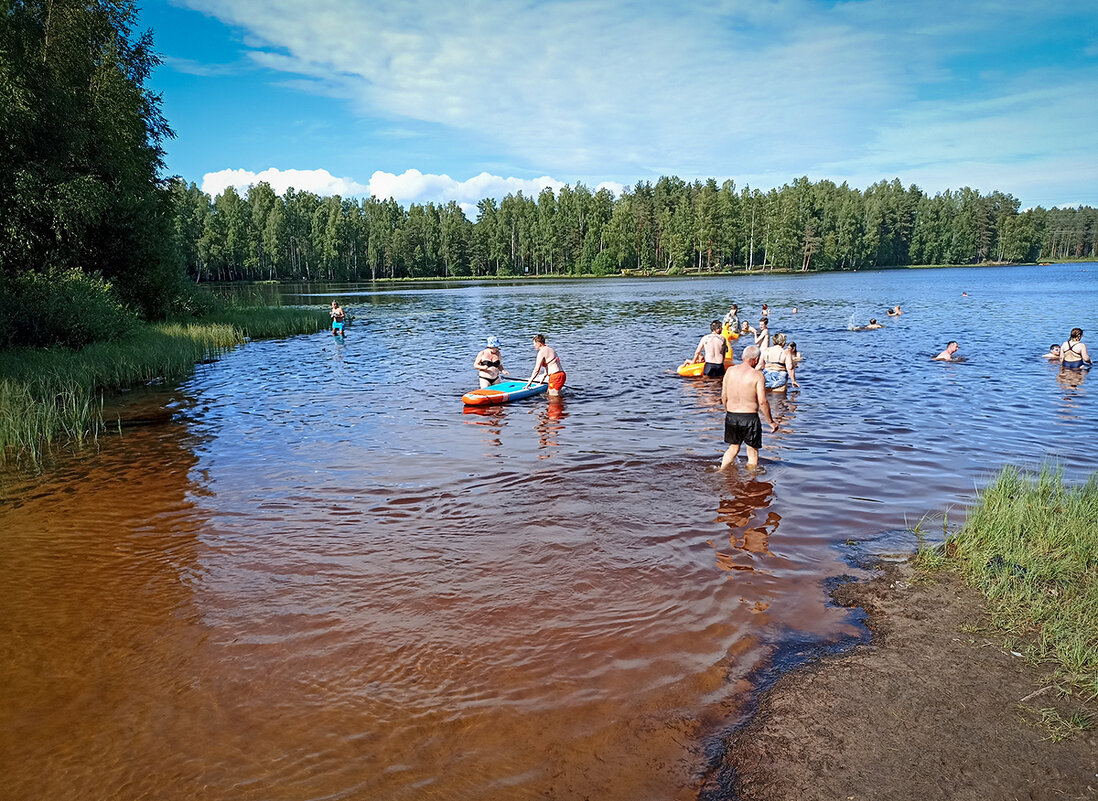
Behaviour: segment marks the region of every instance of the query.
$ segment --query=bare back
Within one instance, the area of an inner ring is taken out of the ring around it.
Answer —
[[[722,401],[725,411],[736,413],[759,413],[760,407],[767,408],[767,419],[769,415],[765,393],[765,383],[763,374],[748,363],[741,363],[727,369],[722,384]]]

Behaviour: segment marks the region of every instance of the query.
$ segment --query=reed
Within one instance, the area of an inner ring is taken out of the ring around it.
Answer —
[[[1098,472],[1082,485],[1066,486],[1061,471],[1046,467],[1035,475],[1007,466],[979,496],[976,505],[969,510],[964,527],[948,538],[936,556],[923,561],[954,568],[985,594],[994,624],[1018,642],[1028,641],[1027,654],[1034,661],[1051,658],[1059,662],[1061,675],[1091,693],[1098,694]]]
[[[197,362],[215,358],[251,338],[275,338],[318,332],[328,323],[325,310],[282,307],[250,309],[236,308],[219,310],[198,321],[174,321],[141,326],[133,333],[117,341],[95,343],[74,351],[63,349],[16,349],[0,352],[0,463],[24,455],[36,460],[47,448],[62,443],[80,443],[97,437],[105,428],[102,414],[104,394],[159,378],[176,379],[189,374]]]

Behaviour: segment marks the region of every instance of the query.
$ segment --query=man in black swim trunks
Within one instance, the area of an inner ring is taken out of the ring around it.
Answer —
[[[703,371],[703,376],[719,378],[725,374],[724,362],[728,351],[728,346],[725,338],[721,335],[722,325],[720,321],[715,320],[711,322],[710,333],[702,337],[696,349],[693,359],[695,363],[704,356],[705,364]]]
[[[753,345],[744,349],[741,363],[728,369],[723,377],[721,399],[725,412],[725,442],[729,444],[720,464],[720,469],[724,470],[737,458],[742,443],[747,449],[747,467],[753,468],[758,466],[758,450],[761,446],[762,427],[759,418],[760,411],[770,427],[770,433],[777,431],[778,425],[773,421],[767,399],[763,374],[756,367],[760,357],[760,349]]]

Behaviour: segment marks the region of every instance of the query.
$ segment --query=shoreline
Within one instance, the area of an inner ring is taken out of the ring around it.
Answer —
[[[753,716],[726,739],[723,760],[715,772],[738,801],[776,801],[780,799],[879,799],[1098,798],[1098,732],[1065,726],[1074,714],[1097,720],[1098,704],[1051,677],[1049,664],[1031,664],[1003,644],[1004,636],[993,629],[981,594],[950,570],[940,571],[927,583],[910,558],[907,562],[878,564],[879,575],[867,581],[840,584],[830,595],[835,603],[852,610],[863,609],[870,638],[832,656],[825,653],[778,677],[760,696]],[[715,786],[699,797],[720,797]]]
[[[385,278],[338,281],[296,279],[228,282],[204,282],[200,285],[218,288],[239,287],[283,286],[296,284],[315,285],[352,285],[367,284],[390,285],[455,283],[500,283],[555,280],[589,281],[603,279],[640,278],[662,279],[769,276],[802,276],[847,273],[863,273],[887,271],[1008,267],[1043,267],[1069,264],[1098,263],[1098,258],[1032,262],[987,262],[976,264],[891,265],[856,269],[816,270],[805,271],[787,268],[769,269],[758,268],[751,270],[741,269],[669,273],[665,271],[641,271],[629,269],[603,275],[588,274],[576,275],[564,273],[533,275],[434,276]]]

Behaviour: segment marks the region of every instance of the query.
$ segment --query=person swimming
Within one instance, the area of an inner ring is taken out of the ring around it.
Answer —
[[[960,358],[956,359],[955,360],[954,355],[959,349],[959,345],[957,341],[950,341],[942,352],[933,358],[933,360],[944,361],[960,361]]]
[[[856,331],[875,330],[883,328],[883,326],[877,322],[876,318],[871,318],[868,325],[851,329]]]
[[[1059,362],[1061,353],[1061,345],[1054,343],[1049,346],[1049,352],[1043,355],[1042,357],[1050,361],[1055,361]]]
[[[901,316],[903,313],[899,305],[897,303],[893,308],[888,310],[887,313],[890,316]]]

